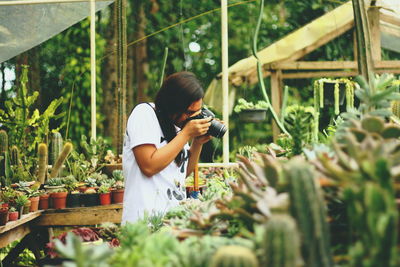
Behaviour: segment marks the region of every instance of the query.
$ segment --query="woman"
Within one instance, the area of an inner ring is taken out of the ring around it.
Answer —
[[[180,200],[185,199],[185,179],[193,170],[198,160],[203,144],[210,140],[212,136],[206,135],[210,124],[210,118],[188,120],[188,118],[200,114],[204,92],[195,75],[189,72],[178,72],[167,77],[157,95],[154,103],[143,103],[136,106],[129,117],[124,141],[123,156],[123,168],[125,180],[125,194],[124,198],[122,222],[133,222],[147,215],[149,216],[167,212],[171,208],[178,205]],[[189,140],[192,140],[191,146],[188,145]]]

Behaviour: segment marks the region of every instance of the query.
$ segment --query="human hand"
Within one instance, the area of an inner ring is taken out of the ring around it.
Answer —
[[[196,137],[193,139],[193,143],[196,143],[202,145],[206,143],[212,139],[212,136],[210,135],[204,135]]]
[[[205,135],[207,132],[211,124],[211,118],[206,118],[202,119],[196,119],[190,120],[187,122],[182,130],[182,132],[183,132],[192,138]]]

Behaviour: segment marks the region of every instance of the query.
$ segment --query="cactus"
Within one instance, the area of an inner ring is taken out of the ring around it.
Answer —
[[[8,136],[6,131],[2,130],[0,130],[0,154],[1,154],[8,151]]]
[[[64,162],[69,154],[72,150],[73,146],[72,143],[69,142],[65,143],[65,144],[61,153],[57,159],[53,167],[51,172],[50,177],[51,178],[57,177],[60,170]]]
[[[395,100],[397,101],[392,101],[391,106],[392,111],[393,115],[394,115],[399,118],[400,118],[400,100]]]
[[[10,161],[11,165],[16,166],[18,166],[20,163],[19,152],[18,147],[14,145],[15,146],[12,146],[10,153],[11,153],[10,156]]]
[[[212,258],[210,262],[210,267],[255,267],[259,266],[257,258],[251,250],[245,247],[234,245],[228,246],[223,246],[219,248]]]
[[[38,181],[42,184],[46,183],[45,182],[47,170],[47,162],[48,148],[46,144],[44,143],[40,143],[38,149],[39,166],[38,177]]]
[[[303,159],[295,157],[286,164],[284,168],[284,176],[288,182],[291,206],[290,207],[292,216],[296,219],[302,238],[302,254],[305,262],[305,266],[312,267],[316,267],[333,266],[332,257],[330,249],[329,235],[327,221],[327,215],[323,198],[319,188],[316,184],[315,179],[315,173],[311,166]]]
[[[271,217],[265,227],[263,242],[263,251],[264,259],[263,266],[286,267],[294,267],[299,265],[302,261],[300,251],[300,239],[294,219],[290,216],[285,214],[280,215],[275,215]]]
[[[10,185],[13,177],[13,172],[11,166],[8,152],[6,151],[7,152],[0,153],[0,180],[2,187]]]
[[[58,132],[53,132],[51,138],[51,144],[50,151],[49,164],[54,165],[56,161],[62,150],[63,146],[63,140],[61,134]]]

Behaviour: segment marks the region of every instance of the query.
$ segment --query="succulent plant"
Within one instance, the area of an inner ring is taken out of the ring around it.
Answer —
[[[305,262],[305,266],[316,267],[329,266],[333,266],[333,261],[330,249],[329,232],[327,222],[327,213],[322,193],[316,182],[316,173],[310,164],[300,157],[295,157],[284,165],[283,175],[288,184],[290,199],[290,207],[291,215],[295,218],[302,237],[302,255]]]
[[[11,165],[15,166],[19,166],[21,164],[20,159],[20,155],[18,147],[14,145],[14,147],[13,145],[10,151],[10,161]]]
[[[63,148],[63,140],[61,134],[58,132],[53,132],[51,136],[51,139],[50,144],[51,142],[50,151],[49,164],[52,165],[54,165]]]
[[[0,130],[0,154],[5,153],[3,152],[8,152],[8,135],[6,131],[2,130]]]
[[[234,245],[228,246],[223,246],[218,249],[211,259],[209,267],[255,267],[259,266],[258,261],[254,253],[248,248],[240,246]]]
[[[38,161],[39,166],[38,177],[38,181],[42,184],[44,184],[46,180],[47,166],[47,152],[48,154],[47,146],[45,143],[41,143],[38,147],[38,153],[39,163]]]
[[[294,220],[291,216],[284,214],[279,214],[277,215],[273,215],[268,221],[265,226],[264,236],[262,242],[262,250],[263,266],[292,267],[300,266],[302,262],[302,259],[300,251],[300,237]]]
[[[72,143],[69,142],[65,143],[65,144],[61,153],[57,159],[53,167],[51,172],[50,177],[53,178],[57,176],[62,166],[62,165],[70,153],[72,151],[73,147]]]

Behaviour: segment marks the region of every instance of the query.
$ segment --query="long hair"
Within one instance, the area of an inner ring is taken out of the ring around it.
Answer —
[[[173,119],[174,116],[179,116],[184,113],[193,102],[203,98],[204,94],[204,91],[199,81],[193,73],[189,72],[177,72],[167,77],[156,96],[155,101],[155,107],[158,119],[165,139],[169,142],[176,136],[176,131]],[[184,155],[182,150],[175,159],[177,165],[181,165],[182,156]]]

